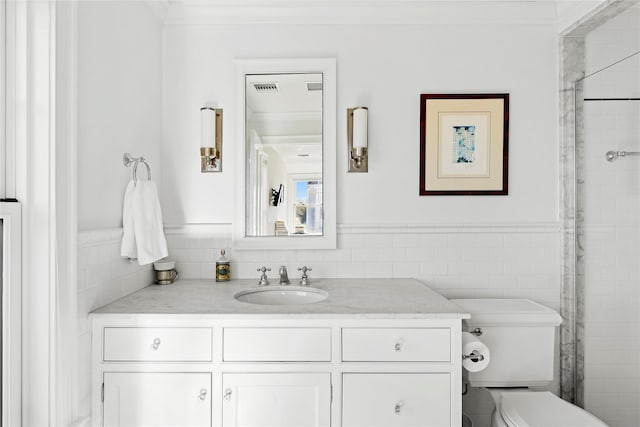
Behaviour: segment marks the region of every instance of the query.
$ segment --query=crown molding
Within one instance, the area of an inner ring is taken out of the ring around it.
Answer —
[[[166,25],[294,24],[343,25],[422,25],[426,24],[437,25],[460,24],[490,25],[503,24],[557,25],[557,13],[555,1],[543,1],[510,0],[486,1],[453,0],[445,1],[419,0],[302,0],[292,1],[270,0],[170,0]]]

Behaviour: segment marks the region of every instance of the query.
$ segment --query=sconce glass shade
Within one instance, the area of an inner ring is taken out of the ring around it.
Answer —
[[[201,162],[201,173],[214,172],[221,172],[221,152],[222,130],[222,109],[216,109],[209,107],[201,107],[201,146],[200,150]]]
[[[353,148],[366,148],[368,143],[367,140],[368,109],[364,107],[359,107],[354,109],[353,114]]]
[[[201,147],[215,147],[216,123],[216,113],[215,109],[207,107],[201,107]]]
[[[349,159],[348,172],[368,172],[368,108],[361,106],[347,109],[347,138]]]

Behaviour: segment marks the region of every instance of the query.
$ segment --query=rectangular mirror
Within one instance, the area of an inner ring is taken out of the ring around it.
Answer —
[[[292,59],[288,60],[237,60],[238,100],[238,160],[236,220],[234,227],[234,248],[279,248],[283,249],[302,248],[336,248],[335,223],[335,59]]]
[[[318,73],[289,73],[285,74],[245,74],[245,187],[246,202],[245,235],[254,237],[261,236],[323,235],[322,148],[322,98],[323,76]]]

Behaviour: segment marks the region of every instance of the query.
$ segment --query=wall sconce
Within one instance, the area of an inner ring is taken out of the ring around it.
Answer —
[[[368,108],[360,106],[347,109],[347,137],[349,156],[348,172],[368,172],[368,155],[367,151],[368,143]]]
[[[201,162],[201,173],[217,172],[221,172],[221,159],[222,127],[222,109],[216,109],[209,107],[201,107],[201,146],[200,150]]]

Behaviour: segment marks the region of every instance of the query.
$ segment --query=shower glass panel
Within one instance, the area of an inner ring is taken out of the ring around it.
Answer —
[[[640,400],[640,328],[640,154],[640,114],[640,42],[640,28],[630,48],[625,52],[617,50],[618,60],[612,60],[614,53],[601,48],[608,33],[608,27],[604,26],[587,37],[586,50],[587,77],[581,83],[582,95],[577,101],[577,112],[582,106],[582,143],[577,143],[577,280],[582,282],[584,308],[584,398],[585,408],[612,426],[640,425],[640,411],[636,405]]]

